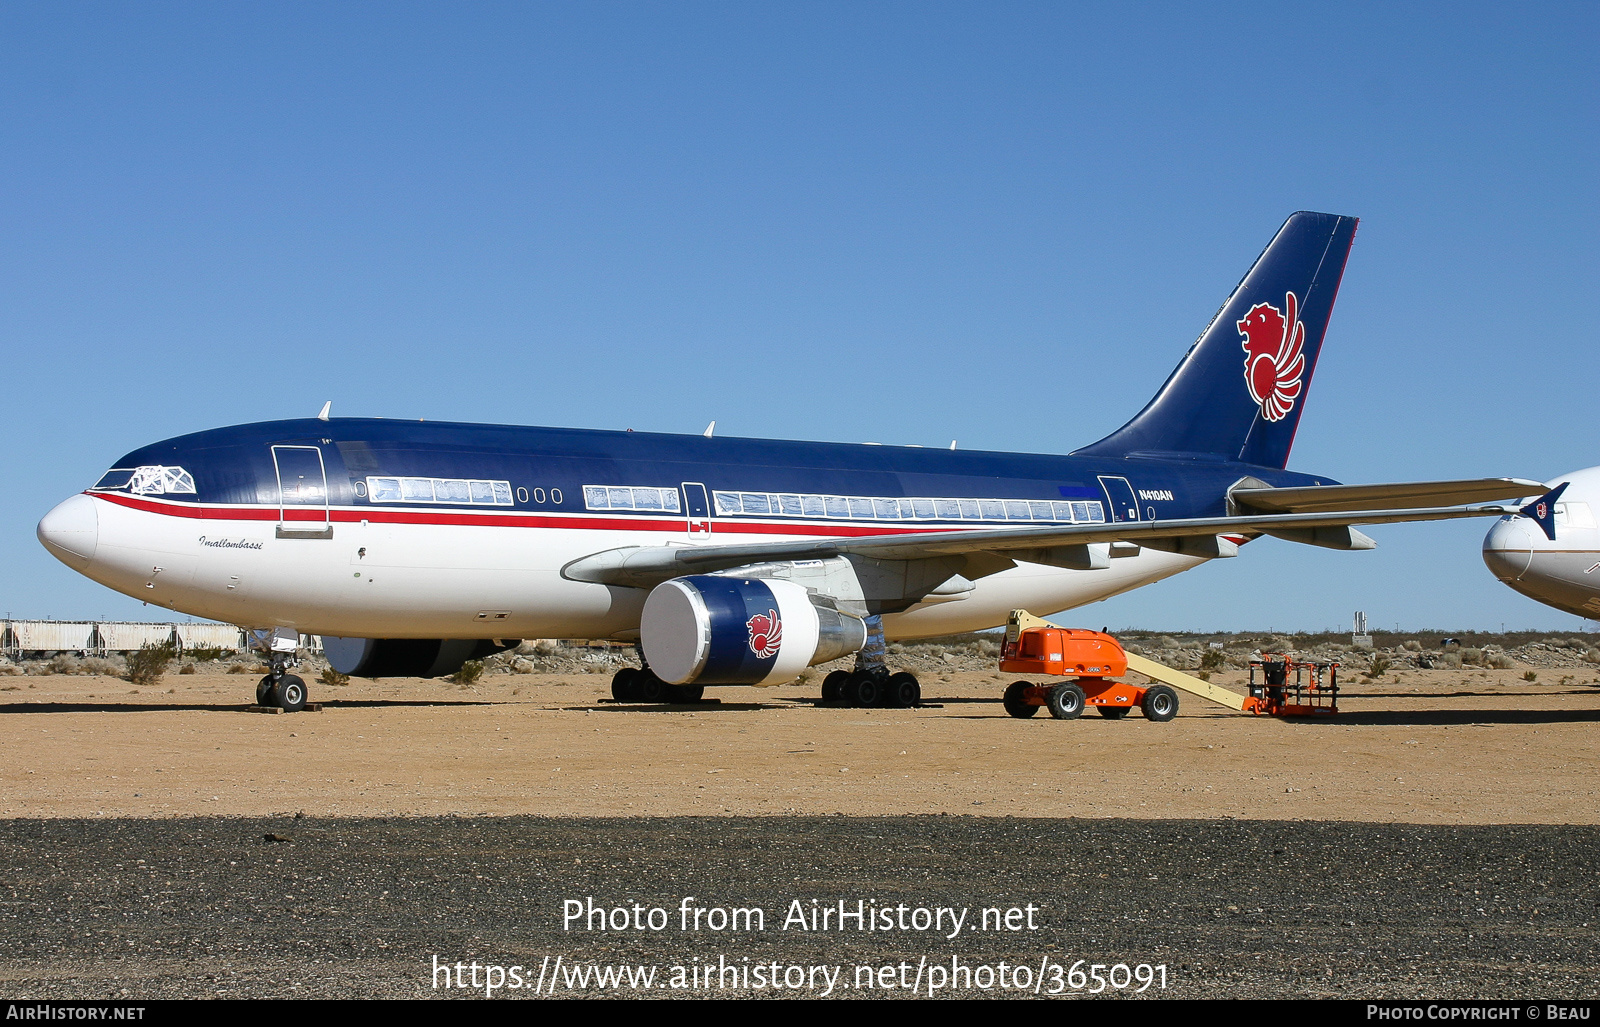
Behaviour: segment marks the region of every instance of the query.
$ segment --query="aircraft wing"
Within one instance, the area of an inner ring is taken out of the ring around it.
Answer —
[[[1315,486],[1276,488],[1235,488],[1229,493],[1239,513],[1311,513],[1390,510],[1406,508],[1437,507],[1481,503],[1540,495],[1547,490],[1541,482],[1513,478],[1479,479],[1379,484]]]
[[[1372,549],[1376,545],[1350,525],[1500,516],[1520,513],[1517,505],[1489,505],[1299,513],[1285,513],[1014,528],[930,530],[890,536],[810,539],[784,542],[731,545],[629,547],[594,554],[569,563],[562,572],[569,579],[646,588],[681,575],[713,572],[756,563],[807,560],[853,555],[879,560],[916,560],[963,555],[991,557],[981,575],[1013,566],[1013,559],[1087,569],[1105,565],[1093,546],[1119,542],[1199,556],[1232,556],[1238,543],[1224,536],[1272,535],[1294,541],[1338,549]],[[1517,483],[1519,495],[1529,494],[1523,484]]]

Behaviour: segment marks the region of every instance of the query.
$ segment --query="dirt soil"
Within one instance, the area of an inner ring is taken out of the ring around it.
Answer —
[[[347,817],[464,814],[574,816],[974,814],[980,816],[1358,821],[1427,824],[1600,824],[1600,675],[1591,669],[1540,671],[1467,669],[1402,671],[1368,683],[1351,674],[1336,717],[1290,721],[1240,715],[1186,695],[1176,721],[1152,724],[1135,713],[1124,720],[1011,719],[998,700],[1011,675],[960,671],[922,674],[925,707],[898,711],[816,705],[817,685],[707,690],[710,701],[694,706],[654,707],[614,703],[604,674],[506,674],[464,688],[439,680],[354,680],[344,687],[309,685],[321,712],[269,715],[247,710],[256,678],[246,675],[170,674],[156,687],[137,688],[117,678],[62,675],[0,677],[0,730],[9,757],[0,768],[0,816],[11,818],[313,815]],[[1213,680],[1242,692],[1244,674],[1229,670]]]

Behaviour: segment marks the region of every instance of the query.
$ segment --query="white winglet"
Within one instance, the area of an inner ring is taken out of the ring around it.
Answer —
[[[317,417],[317,419],[328,422],[331,408],[331,400],[328,400],[323,406]]]
[[[717,422],[713,419],[703,433],[703,436],[707,438],[712,438],[714,434],[714,430]]]

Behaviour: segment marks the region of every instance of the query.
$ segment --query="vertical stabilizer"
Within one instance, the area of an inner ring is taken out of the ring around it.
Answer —
[[[1075,455],[1122,457],[1141,455],[1178,459],[1228,460],[1278,468],[1285,467],[1356,229],[1356,217],[1299,211],[1288,219],[1157,394],[1138,415],[1110,436],[1076,451]]]

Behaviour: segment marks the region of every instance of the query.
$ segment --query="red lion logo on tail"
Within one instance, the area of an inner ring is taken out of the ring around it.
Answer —
[[[1235,325],[1243,338],[1242,346],[1245,351],[1245,377],[1250,394],[1259,405],[1262,418],[1272,422],[1282,420],[1292,409],[1303,388],[1305,326],[1298,318],[1299,302],[1293,291],[1286,294],[1287,316],[1269,303],[1258,303]]]
[[[773,657],[778,653],[782,643],[782,627],[778,612],[770,609],[767,615],[756,614],[746,623],[749,634],[749,647],[757,656],[764,659]]]

